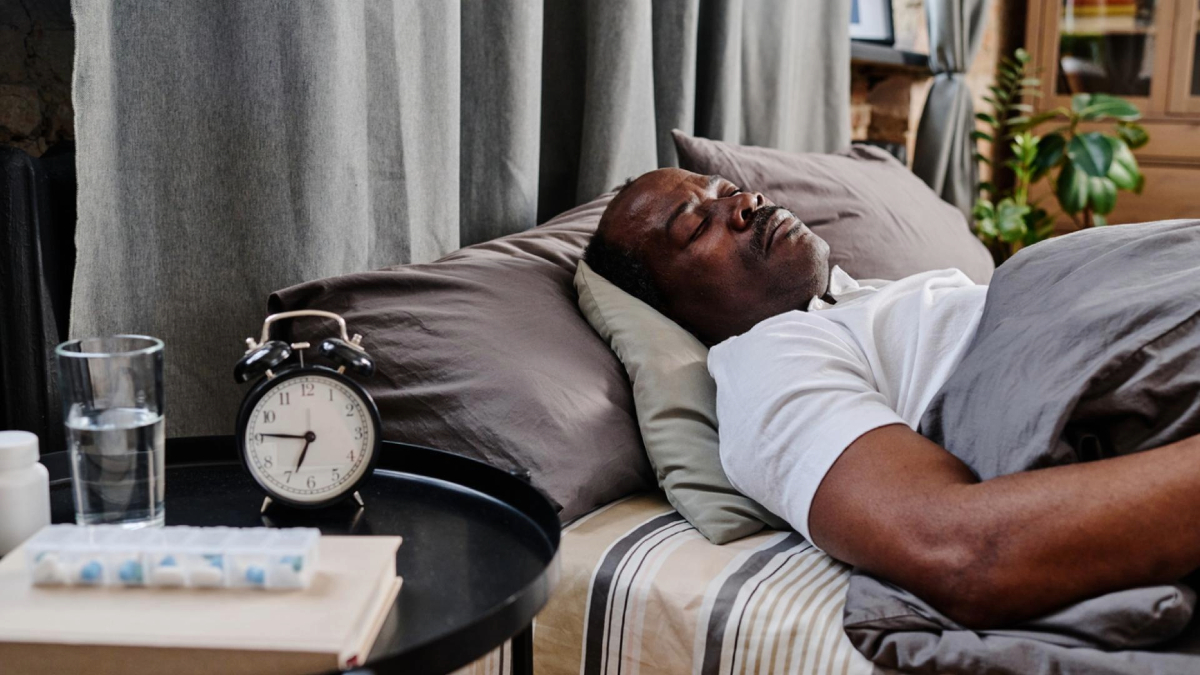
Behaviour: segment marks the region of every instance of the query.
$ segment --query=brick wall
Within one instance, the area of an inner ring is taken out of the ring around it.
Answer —
[[[74,33],[69,0],[0,0],[0,144],[16,146],[34,156],[39,156],[59,140],[74,140],[74,132],[71,87],[74,50]]]

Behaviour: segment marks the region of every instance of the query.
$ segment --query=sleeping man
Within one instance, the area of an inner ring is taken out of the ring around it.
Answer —
[[[824,552],[910,591],[965,627],[984,628],[1011,625],[1114,590],[1175,582],[1200,567],[1200,432],[1191,421],[1175,426],[1169,443],[1091,461],[1075,461],[983,480],[963,461],[917,431],[928,406],[964,359],[992,298],[957,270],[932,271],[887,283],[858,282],[828,263],[829,247],[794,216],[745,186],[676,169],[660,169],[627,184],[610,203],[584,257],[597,273],[664,313],[710,346],[709,369],[717,384],[721,461],[733,486],[782,517]],[[1173,361],[1178,370],[1200,370],[1200,349]]]

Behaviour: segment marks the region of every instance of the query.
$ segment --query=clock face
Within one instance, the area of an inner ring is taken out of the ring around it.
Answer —
[[[330,376],[307,372],[296,376],[279,378],[278,384],[268,383],[251,410],[242,432],[246,466],[268,493],[287,501],[313,505],[336,500],[352,489],[370,469],[376,445],[376,428],[372,407],[357,391],[345,382]]]

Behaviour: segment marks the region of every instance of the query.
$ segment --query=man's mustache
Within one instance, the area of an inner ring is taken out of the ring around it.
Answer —
[[[752,234],[751,247],[755,254],[761,257],[765,255],[766,245],[766,238],[768,234],[768,225],[774,215],[779,211],[788,211],[785,207],[777,205],[768,205],[756,209],[752,214],[749,224]]]

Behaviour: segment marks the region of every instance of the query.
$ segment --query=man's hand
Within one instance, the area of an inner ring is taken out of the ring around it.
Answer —
[[[964,463],[906,426],[892,425],[868,432],[850,445],[824,478],[811,506],[809,525],[815,544],[832,555],[913,592],[954,620],[970,628],[997,627],[1042,615],[1076,601],[1124,588],[1177,581],[1200,565],[1200,436],[1138,454],[1087,463],[1036,470],[979,482]]]

